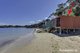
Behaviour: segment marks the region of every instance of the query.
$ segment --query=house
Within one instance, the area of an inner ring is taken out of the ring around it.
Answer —
[[[44,23],[45,23],[44,26],[44,27],[48,32],[52,32],[54,30],[55,31],[56,29],[59,33],[60,34],[63,32],[67,32],[67,33],[71,31],[75,32],[77,30],[75,29],[80,29],[80,25],[79,27],[80,23],[79,25],[80,21],[80,16],[79,18],[80,14],[80,0],[68,0],[66,1],[68,2],[64,3],[58,5],[58,9],[56,9],[56,12],[51,14],[50,15],[48,18],[54,18],[50,20],[48,19],[46,19]],[[58,17],[55,17],[57,18],[52,17],[53,15]]]

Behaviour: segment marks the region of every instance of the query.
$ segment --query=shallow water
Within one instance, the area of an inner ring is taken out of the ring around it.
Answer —
[[[30,38],[34,35],[33,34],[34,29],[22,28],[0,28],[0,49],[4,46],[9,44],[15,41],[16,39],[21,38],[26,36],[27,39],[32,39]],[[31,34],[31,35],[30,36],[30,34]]]

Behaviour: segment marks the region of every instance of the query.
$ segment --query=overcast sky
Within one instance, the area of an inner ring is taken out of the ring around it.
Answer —
[[[0,0],[0,24],[13,24],[24,25],[32,23],[34,23],[34,21],[37,22],[38,20],[42,20],[49,16],[52,12],[54,12],[57,7],[57,4],[62,3],[63,3],[67,0]]]

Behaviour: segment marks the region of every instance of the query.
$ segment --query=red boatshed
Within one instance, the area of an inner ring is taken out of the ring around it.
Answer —
[[[59,27],[62,29],[80,29],[80,16],[61,16],[59,17],[60,21],[60,22],[57,23],[61,25]]]

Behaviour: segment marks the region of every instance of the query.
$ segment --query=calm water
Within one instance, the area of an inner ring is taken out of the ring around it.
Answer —
[[[28,34],[32,34],[34,30],[34,29],[21,28],[0,28],[0,47],[1,47],[7,44],[20,37],[23,36],[32,37],[30,36],[33,36]]]

